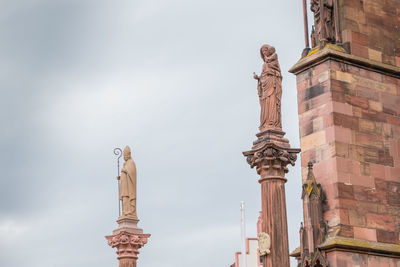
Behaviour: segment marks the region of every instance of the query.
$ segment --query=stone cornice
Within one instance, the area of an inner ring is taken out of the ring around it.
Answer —
[[[316,49],[311,51],[307,56],[299,60],[289,71],[290,72],[297,75],[299,73],[320,63],[330,59],[333,59],[369,69],[372,69],[388,75],[400,78],[400,67],[395,66],[376,61],[346,53],[343,48],[336,45],[329,44],[321,50]]]
[[[377,242],[370,241],[351,238],[347,238],[338,236],[332,237],[334,238],[329,238],[323,243],[318,247],[322,250],[329,250],[344,249],[347,251],[355,251],[359,252],[361,251],[369,253],[373,253],[382,255],[383,254],[394,256],[394,255],[400,257],[400,244],[393,244]]]

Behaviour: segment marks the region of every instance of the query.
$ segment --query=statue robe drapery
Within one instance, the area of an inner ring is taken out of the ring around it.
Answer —
[[[120,184],[120,200],[122,200],[122,215],[137,218],[136,211],[136,166],[131,157],[124,163],[121,173]]]
[[[262,131],[268,129],[281,129],[281,107],[282,85],[282,78],[279,64],[276,53],[267,58],[264,63],[262,68],[262,72],[259,78],[258,86],[258,90],[261,108],[260,123],[260,130]]]

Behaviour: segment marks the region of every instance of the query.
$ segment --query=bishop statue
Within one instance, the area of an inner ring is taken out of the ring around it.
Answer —
[[[123,151],[123,156],[125,161],[122,169],[121,174],[118,178],[120,181],[119,198],[122,202],[122,217],[128,217],[132,218],[137,219],[136,206],[136,195],[137,195],[136,191],[137,179],[136,166],[131,156],[131,149],[127,145]]]

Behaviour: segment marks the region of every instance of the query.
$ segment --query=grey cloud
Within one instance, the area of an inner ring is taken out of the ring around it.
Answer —
[[[286,72],[297,60],[303,46],[300,3],[289,1],[268,2],[259,0],[245,1],[69,1],[26,0],[22,1],[2,1],[9,7],[1,10],[0,75],[0,119],[3,130],[0,134],[0,167],[2,171],[0,182],[0,266],[111,266],[116,264],[116,256],[103,236],[111,233],[117,216],[116,165],[112,150],[115,146],[131,145],[139,174],[139,225],[152,234],[150,241],[140,253],[140,266],[154,266],[162,262],[164,266],[228,266],[234,261],[234,252],[240,249],[239,202],[245,199],[247,207],[248,236],[255,236],[255,226],[260,206],[260,190],[255,172],[249,168],[240,152],[249,149],[257,131],[259,109],[255,83],[251,75],[253,71],[260,72],[261,64],[258,50],[262,43],[269,43],[276,46],[284,75],[283,115],[284,127],[293,146],[299,147],[295,78]],[[300,200],[300,170],[299,163],[288,174],[287,193],[290,245],[293,250],[298,242],[298,226],[301,219]]]

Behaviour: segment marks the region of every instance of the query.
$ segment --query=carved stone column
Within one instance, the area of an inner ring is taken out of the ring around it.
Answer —
[[[122,202],[122,209],[119,210],[120,214],[117,220],[118,228],[114,230],[112,235],[105,237],[112,248],[117,248],[117,252],[119,263],[119,267],[136,267],[139,251],[139,249],[146,244],[150,234],[144,234],[142,229],[137,226],[139,220],[136,211],[136,187],[137,181],[136,166],[131,156],[131,151],[129,146],[126,146],[123,151],[119,148],[114,149],[114,154],[118,156],[118,177],[119,201]],[[125,162],[120,174],[119,167],[119,160],[123,155]]]
[[[119,263],[119,267],[137,267],[136,263],[138,258],[139,250],[142,247],[147,243],[147,240],[150,234],[145,234],[131,233],[126,231],[122,231],[115,235],[107,236],[108,243],[112,248],[117,248],[117,252]]]
[[[242,153],[247,157],[247,161],[252,168],[256,168],[257,172],[260,176],[259,182],[261,186],[262,216],[262,231],[266,233],[270,236],[271,242],[270,254],[263,256],[263,267],[290,267],[288,239],[285,186],[286,180],[285,175],[288,171],[287,166],[289,164],[294,165],[300,150],[291,148],[288,140],[283,137],[285,133],[279,130],[270,129],[257,134],[258,139],[254,142],[251,150]]]
[[[113,235],[106,236],[109,245],[113,248],[117,248],[117,252],[119,263],[119,267],[136,267],[138,258],[139,250],[141,248],[146,244],[150,234],[143,234],[143,230],[137,226],[139,220],[132,218],[124,217],[117,220],[119,227],[113,231]]]

